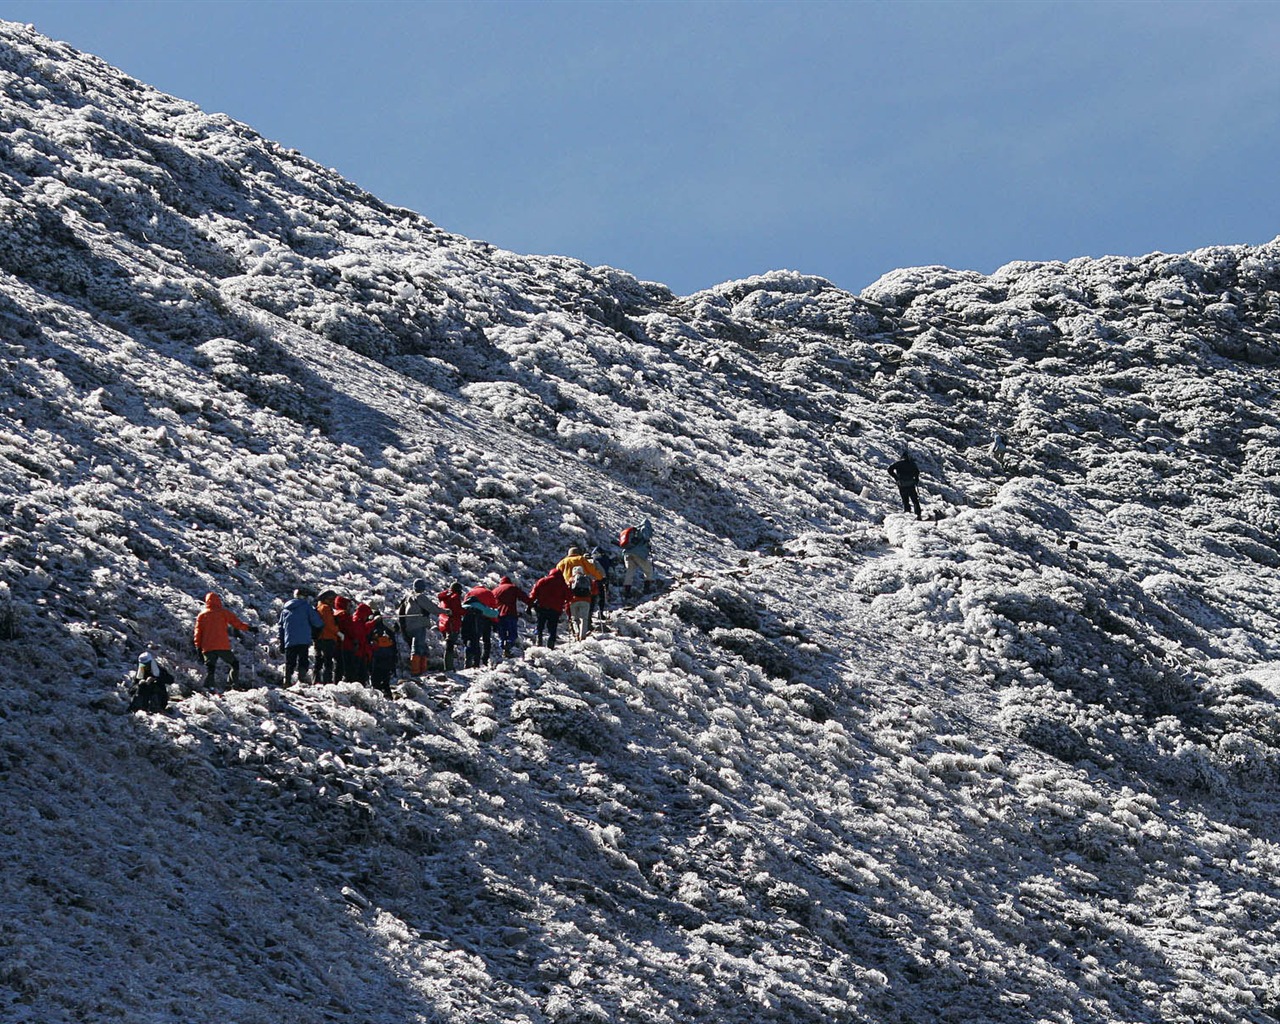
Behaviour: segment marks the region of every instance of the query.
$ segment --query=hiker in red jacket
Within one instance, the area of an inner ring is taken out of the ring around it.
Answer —
[[[352,621],[355,605],[351,598],[344,595],[336,595],[333,600],[334,620],[338,636],[334,682],[350,681],[356,678],[356,670],[354,662],[356,644]]]
[[[444,665],[445,671],[453,671],[456,666],[456,649],[462,622],[462,585],[455,581],[448,590],[438,593],[437,598],[440,613],[438,619],[438,630],[441,634],[445,644]]]
[[[504,656],[510,656],[515,653],[519,630],[519,603],[523,602],[526,607],[532,607],[533,603],[529,595],[507,576],[502,576],[499,585],[492,591],[497,603],[499,615],[497,622],[498,637]]]
[[[547,646],[552,649],[556,647],[558,627],[561,613],[566,610],[570,595],[569,587],[561,571],[555,569],[536,582],[530,593],[530,598],[536,611],[536,643],[542,646],[545,634],[547,638]]]
[[[349,681],[357,682],[368,686],[372,656],[371,636],[375,618],[372,608],[365,602],[357,605],[352,617],[350,630],[352,643],[351,652],[351,674],[347,677]]]
[[[474,643],[472,647],[473,656],[469,659],[475,662],[471,667],[491,664],[492,638],[494,625],[500,613],[496,597],[492,589],[483,585],[476,585],[465,594],[462,600],[464,615],[463,631],[466,632],[465,612],[468,607],[477,604],[488,611],[475,618],[476,635],[473,642],[478,642],[480,651],[478,661],[475,655]]]

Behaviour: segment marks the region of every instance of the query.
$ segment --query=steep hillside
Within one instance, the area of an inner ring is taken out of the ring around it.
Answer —
[[[446,233],[221,115],[208,115],[24,27],[0,21],[0,803],[4,810],[0,1014],[7,1022],[454,1022],[1255,1021],[1280,1020],[1280,834],[1280,631],[1280,245],[1006,267],[990,276],[935,267],[896,271],[855,297],[818,278],[779,271],[689,296],[565,258],[522,256]],[[354,685],[286,689],[265,645],[247,646],[248,690],[185,695],[161,715],[126,715],[121,676],[147,648],[195,685],[190,625],[209,589],[265,631],[292,587],[331,585],[383,605],[415,578],[472,583],[507,573],[528,585],[575,543],[605,546],[623,524],[648,516],[665,585],[586,641],[480,669],[400,681],[394,701]],[[885,467],[909,443],[925,470],[925,520],[903,515]]]

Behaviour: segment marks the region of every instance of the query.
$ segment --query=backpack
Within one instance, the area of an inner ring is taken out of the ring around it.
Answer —
[[[591,581],[585,572],[578,572],[573,575],[572,591],[574,595],[579,597],[590,596],[591,592]]]
[[[378,620],[370,633],[371,644],[375,651],[386,649],[394,649],[396,645],[394,634],[382,620]]]
[[[618,543],[621,548],[628,548],[634,544],[636,539],[637,527],[630,526],[623,529],[620,533]]]

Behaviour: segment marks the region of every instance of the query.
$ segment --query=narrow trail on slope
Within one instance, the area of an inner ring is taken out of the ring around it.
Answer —
[[[963,731],[989,744],[1008,744],[1011,738],[994,724],[1000,694],[987,681],[971,677],[940,644],[916,632],[904,632],[873,609],[873,598],[853,590],[853,578],[866,566],[883,559],[907,558],[900,546],[892,547],[887,539],[883,550],[857,552],[842,560],[798,554],[756,556],[735,567],[689,573],[673,583],[672,592],[684,584],[715,584],[726,581],[760,591],[775,599],[775,611],[786,606],[780,602],[791,596],[800,628],[819,646],[835,699],[857,695],[872,708],[909,708],[925,706],[942,715],[954,731]],[[909,529],[927,529],[931,524],[926,521]]]

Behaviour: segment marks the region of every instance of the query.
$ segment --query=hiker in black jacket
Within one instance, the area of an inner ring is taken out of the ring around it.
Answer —
[[[132,679],[131,700],[127,711],[154,713],[164,711],[168,704],[168,686],[174,683],[174,676],[149,652],[143,652],[140,656]]]
[[[919,468],[908,449],[904,448],[900,459],[888,467],[888,472],[897,484],[902,499],[904,512],[913,510],[917,519],[922,519],[921,507],[917,491],[920,475]]]

